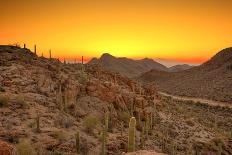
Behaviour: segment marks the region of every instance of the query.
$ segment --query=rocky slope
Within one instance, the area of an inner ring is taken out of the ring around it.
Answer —
[[[172,94],[176,95],[185,96],[198,97],[227,102],[232,103],[232,48],[228,48],[221,51],[205,63],[201,65],[187,70],[174,73],[169,73],[161,71],[156,70],[152,70],[148,72],[143,74],[139,79],[143,81],[150,82],[155,82],[159,90]]]
[[[0,139],[13,143],[21,143],[21,139],[26,139],[29,143],[33,143],[35,150],[68,152],[75,153],[75,135],[78,131],[81,136],[81,148],[82,152],[87,151],[91,154],[91,152],[99,152],[101,144],[99,137],[102,130],[102,120],[105,113],[109,113],[109,127],[110,132],[107,142],[108,154],[116,154],[127,151],[127,129],[130,113],[134,115],[138,115],[142,118],[151,112],[152,101],[157,98],[155,90],[153,86],[142,87],[136,82],[117,74],[104,71],[97,67],[93,66],[83,66],[79,64],[64,64],[55,59],[47,59],[42,57],[38,57],[33,53],[27,49],[11,46],[0,46],[0,127]],[[39,117],[39,133],[37,129],[38,125],[36,122]]]
[[[128,151],[128,128],[129,120],[133,115],[136,119],[135,140],[135,153],[148,154],[162,152],[168,154],[189,154],[189,152],[206,154],[220,152],[221,150],[222,154],[228,155],[232,153],[232,140],[230,134],[232,126],[232,109],[213,107],[202,104],[194,104],[170,100],[169,98],[161,98],[157,94],[156,89],[153,84],[144,85],[120,75],[106,71],[94,65],[68,64],[64,64],[55,59],[47,59],[42,57],[38,57],[33,53],[30,50],[12,46],[0,46],[0,154],[3,152],[10,155],[16,152],[20,155],[28,154],[53,155],[61,154],[72,155],[80,151],[80,154],[100,154],[104,149],[108,155],[118,155]],[[81,135],[79,139],[77,135]],[[101,148],[105,145],[105,149]]]
[[[168,68],[165,66],[159,63],[158,63],[151,59],[146,58],[141,60],[134,60],[126,58],[117,58],[109,54],[105,53],[99,59],[95,58],[91,60],[88,64],[98,64],[105,69],[109,71],[112,71],[117,72],[128,77],[135,77],[152,69],[155,69],[164,71],[168,71]]]

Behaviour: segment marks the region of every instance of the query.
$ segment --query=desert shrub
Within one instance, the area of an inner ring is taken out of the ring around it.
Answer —
[[[22,140],[19,144],[18,143],[16,147],[17,153],[17,155],[35,155],[35,151],[33,147],[31,146],[30,142],[26,140]]]
[[[16,97],[15,101],[18,106],[19,104],[21,108],[28,108],[28,105],[25,100],[24,96],[19,95],[19,96]]]
[[[85,118],[83,122],[83,126],[84,126],[86,132],[89,133],[93,133],[93,132],[96,127],[98,123],[98,119],[96,117],[92,116],[89,116],[85,117]]]
[[[49,136],[51,136],[56,139],[60,141],[61,142],[65,141],[66,137],[66,134],[61,130],[59,131],[55,131]]]
[[[8,105],[8,100],[9,100],[7,96],[0,95],[0,107],[4,107]]]

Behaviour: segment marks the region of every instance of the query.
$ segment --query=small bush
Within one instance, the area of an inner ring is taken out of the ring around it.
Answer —
[[[93,133],[93,132],[96,127],[98,123],[98,121],[96,117],[91,116],[87,116],[84,120],[83,122],[83,126],[84,126],[86,132],[89,133]]]
[[[0,107],[6,107],[8,104],[8,99],[9,101],[8,97],[1,95],[0,96]]]
[[[33,147],[31,145],[29,141],[25,140],[21,141],[16,147],[17,151],[17,155],[35,155],[35,151]]]

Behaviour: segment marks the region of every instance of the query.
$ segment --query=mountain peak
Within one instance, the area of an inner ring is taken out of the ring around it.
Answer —
[[[101,56],[101,58],[115,58],[115,57],[108,53],[103,53]]]

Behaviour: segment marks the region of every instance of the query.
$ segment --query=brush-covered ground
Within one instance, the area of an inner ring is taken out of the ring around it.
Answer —
[[[105,154],[114,155],[119,155],[128,152],[128,133],[129,121],[132,116],[136,117],[136,131],[135,150],[139,152],[131,154],[158,154],[157,152],[168,154],[221,154],[232,154],[231,134],[232,122],[232,112],[231,108],[212,107],[202,104],[194,104],[190,102],[177,101],[167,97],[160,97],[157,93],[154,85],[141,85],[137,82],[117,74],[105,71],[96,66],[83,65],[79,64],[65,64],[55,59],[49,59],[37,56],[29,50],[11,46],[0,46],[0,153],[4,151],[9,153],[16,152],[20,155],[37,154],[43,155],[52,154],[66,154],[68,155],[77,154],[78,149],[81,154],[102,154],[102,150],[106,150]],[[106,128],[108,125],[105,149],[102,149],[103,143],[102,133]],[[76,138],[76,134],[80,134],[79,145],[77,145]]]

